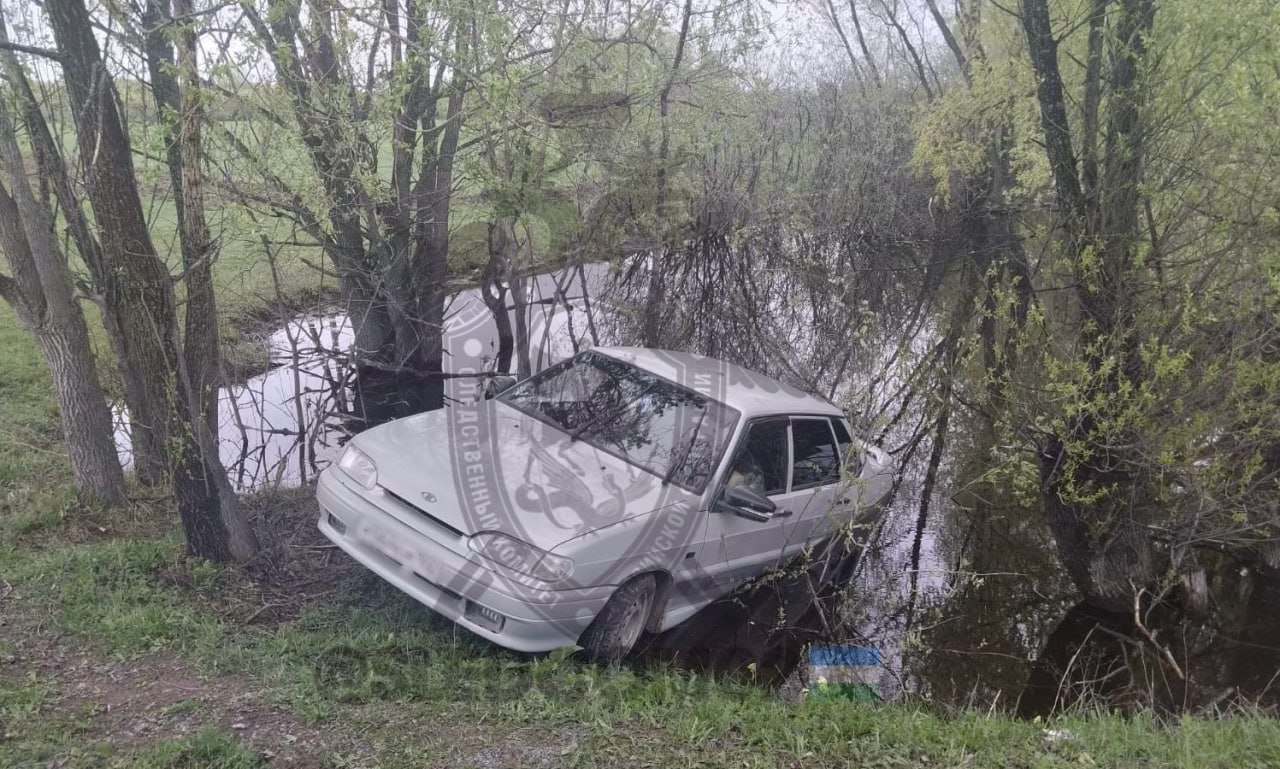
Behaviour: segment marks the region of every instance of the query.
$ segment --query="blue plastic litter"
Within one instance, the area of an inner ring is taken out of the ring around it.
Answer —
[[[874,647],[851,646],[810,646],[809,651],[809,665],[814,666],[848,666],[855,667],[878,666],[881,661],[880,651]]]

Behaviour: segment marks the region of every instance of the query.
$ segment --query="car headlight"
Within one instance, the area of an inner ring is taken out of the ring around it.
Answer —
[[[471,537],[467,543],[470,549],[485,558],[511,571],[549,583],[559,582],[570,577],[574,569],[574,563],[571,559],[554,555],[515,538],[496,532],[482,532]]]
[[[372,490],[376,488],[378,479],[376,465],[366,454],[354,446],[349,444],[340,459],[338,465],[340,469],[367,489]]]

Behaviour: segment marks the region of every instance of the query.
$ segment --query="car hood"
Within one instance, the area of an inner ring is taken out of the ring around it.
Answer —
[[[698,496],[613,456],[497,400],[455,406],[400,419],[362,433],[352,441],[377,467],[379,487],[426,516],[467,536],[482,531],[499,531],[547,550],[585,533],[680,502],[697,501]]]

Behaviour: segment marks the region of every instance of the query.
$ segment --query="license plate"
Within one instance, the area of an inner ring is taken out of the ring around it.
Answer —
[[[413,546],[413,540],[420,535],[407,529],[396,530],[371,521],[363,521],[357,534],[361,540],[425,578],[432,581],[438,581],[439,565],[432,559],[427,558],[421,551]]]

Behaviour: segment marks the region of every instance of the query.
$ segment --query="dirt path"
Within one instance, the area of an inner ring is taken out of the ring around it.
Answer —
[[[62,766],[62,755],[109,746],[108,754],[123,755],[215,728],[255,751],[268,767],[376,766],[385,758],[412,766],[541,767],[570,763],[580,741],[580,729],[569,725],[546,733],[517,724],[489,723],[480,730],[469,719],[429,718],[410,707],[400,712],[393,703],[340,704],[338,713],[320,723],[306,723],[261,680],[241,674],[205,675],[197,658],[167,650],[117,660],[89,640],[60,629],[50,606],[27,594],[27,586],[0,582],[0,766],[8,766],[4,758],[6,740],[23,740],[50,748],[55,756],[48,766]],[[357,563],[343,557],[315,530],[309,490],[299,490],[246,501],[258,520],[265,547],[261,556],[248,566],[222,572],[212,583],[194,584],[189,564],[168,564],[147,576],[152,583],[180,594],[227,627],[268,632],[295,619],[307,608],[325,603],[337,586],[359,579],[363,572]],[[391,755],[376,755],[386,746],[378,735],[368,731],[370,720],[391,722],[395,736],[414,735],[419,746],[391,745]],[[39,709],[20,712],[14,724],[5,724],[5,693],[34,696]]]
[[[368,747],[336,724],[304,724],[285,706],[277,704],[261,684],[243,675],[203,675],[190,663],[166,651],[123,660],[108,658],[84,641],[61,631],[45,614],[49,610],[24,599],[24,587],[0,582],[0,687],[15,691],[38,686],[45,692],[38,718],[74,732],[76,745],[107,743],[119,752],[189,736],[213,726],[255,750],[273,766],[312,767],[324,766],[323,756],[336,754],[357,759],[370,753]],[[256,501],[257,513],[275,525],[264,529],[270,546],[252,570],[218,587],[223,593],[208,602],[210,611],[227,612],[223,619],[237,625],[273,623],[296,616],[315,589],[309,587],[324,577],[328,559],[307,551],[319,544],[310,522],[309,493],[298,491]],[[153,577],[162,583],[172,581],[174,589],[183,589],[181,575],[159,573]],[[6,726],[0,723],[0,754]]]
[[[202,677],[187,664],[170,654],[154,654],[127,661],[109,660],[66,641],[20,625],[15,619],[0,617],[8,651],[0,663],[0,680],[14,687],[43,685],[51,692],[42,706],[41,716],[77,730],[77,744],[108,743],[118,752],[200,733],[205,728],[217,727],[253,749],[274,766],[321,767],[326,754],[357,756],[368,751],[340,729],[302,724],[286,707],[272,703],[249,679],[239,676]]]

